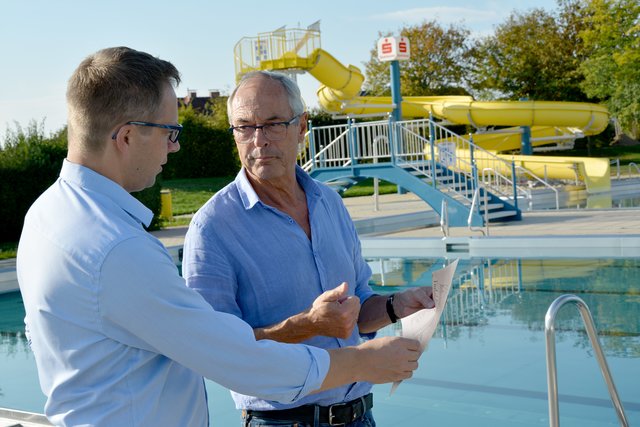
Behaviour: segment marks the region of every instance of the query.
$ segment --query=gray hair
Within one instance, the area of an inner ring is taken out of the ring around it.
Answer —
[[[79,144],[84,150],[101,151],[104,138],[118,125],[133,120],[151,120],[160,106],[164,89],[166,84],[174,86],[180,83],[179,71],[170,62],[159,59],[149,54],[126,47],[114,47],[101,50],[89,56],[80,63],[69,80],[67,91],[69,144]]]
[[[261,76],[279,82],[285,90],[288,98],[289,104],[294,116],[297,116],[305,112],[306,108],[304,101],[302,98],[299,87],[295,81],[289,77],[281,73],[266,71],[252,71],[243,75],[237,85],[228,98],[227,103],[227,113],[230,124],[232,122],[232,104],[239,89],[248,81]]]

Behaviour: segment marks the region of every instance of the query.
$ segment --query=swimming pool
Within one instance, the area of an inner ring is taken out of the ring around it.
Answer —
[[[570,293],[580,296],[590,307],[609,365],[630,424],[640,424],[640,258],[597,259],[503,259],[473,258],[460,260],[452,291],[441,323],[413,378],[404,382],[390,398],[388,385],[375,386],[375,413],[379,427],[436,425],[449,426],[548,426],[544,327],[544,316],[550,303],[561,294]],[[562,426],[614,426],[618,424],[609,396],[578,314],[573,306],[562,308],[556,323],[557,357],[560,403],[560,421]],[[38,385],[34,362],[23,334],[23,311],[19,293],[0,295],[0,406],[42,413],[44,399]],[[373,258],[368,260],[374,271],[372,283],[379,293],[393,292],[400,286],[428,286],[433,271],[443,266],[446,260],[431,258]],[[213,383],[207,382],[213,427],[239,425],[239,416],[227,391]],[[397,329],[387,327],[380,334],[397,334]]]

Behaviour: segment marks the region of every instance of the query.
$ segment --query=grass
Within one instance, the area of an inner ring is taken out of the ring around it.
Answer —
[[[15,258],[17,254],[17,246],[18,246],[17,242],[3,242],[5,243],[0,243],[0,260],[2,259],[6,259]]]
[[[160,226],[163,228],[188,225],[192,215],[218,191],[234,179],[233,177],[222,177],[220,178],[202,178],[167,180],[163,181],[162,188],[171,190],[172,202],[172,210],[173,218],[169,220],[165,219],[161,219]],[[343,197],[354,197],[372,195],[374,190],[373,185],[373,179],[367,179],[349,189],[344,193]],[[381,180],[379,183],[379,194],[388,194],[397,192],[397,185]]]
[[[350,188],[343,193],[343,197],[353,197],[366,196],[373,195],[374,191],[373,178],[369,178],[365,180]],[[378,194],[391,194],[397,192],[397,186],[394,184],[380,179]]]
[[[170,190],[172,195],[172,212],[174,216],[193,214],[218,191],[229,183],[233,181],[234,177],[216,177],[213,178],[177,179],[163,181],[162,188]]]

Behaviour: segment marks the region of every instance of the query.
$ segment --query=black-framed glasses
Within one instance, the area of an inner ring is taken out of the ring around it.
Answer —
[[[183,125],[174,125],[153,123],[149,122],[137,121],[130,121],[124,124],[127,125],[131,125],[152,127],[156,127],[170,130],[169,140],[174,143],[178,143],[180,135],[183,129]],[[112,139],[116,139],[118,133],[120,128],[112,135]]]
[[[287,121],[267,123],[262,125],[246,125],[232,126],[227,130],[233,134],[238,143],[246,144],[251,143],[254,139],[255,132],[259,129],[261,129],[265,138],[272,142],[277,142],[282,140],[286,137],[288,128],[291,125],[299,124],[300,114]]]

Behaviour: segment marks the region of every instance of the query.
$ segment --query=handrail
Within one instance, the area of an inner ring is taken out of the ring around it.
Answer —
[[[533,178],[537,181],[541,183],[546,187],[550,188],[555,194],[556,206],[556,210],[560,209],[559,208],[559,194],[557,189],[551,185],[546,181],[542,179],[527,169],[520,166],[516,166],[516,170],[519,170],[524,174],[528,175]]]
[[[620,179],[621,175],[620,170],[620,160],[619,158],[615,158],[617,159],[610,160],[610,166],[615,164],[616,166],[616,179]]]
[[[474,192],[467,222],[468,227],[470,231],[480,231],[484,236],[488,236],[488,221],[486,191],[485,194],[485,215],[484,224],[486,228],[486,232],[482,227],[474,227],[470,224],[472,224],[473,212],[474,214],[476,204],[479,204],[478,200],[479,198],[479,192],[480,188],[478,186]]]
[[[639,174],[640,174],[640,168],[635,162],[631,162],[628,164],[629,174],[630,176],[631,174],[631,170],[632,166],[636,169],[636,173]]]
[[[557,375],[555,341],[555,319],[557,314],[561,307],[568,303],[575,303],[580,313],[601,371],[608,388],[611,400],[619,420],[621,426],[628,427],[628,422],[609,369],[605,356],[601,347],[590,311],[588,307],[583,300],[575,295],[565,294],[555,299],[549,307],[545,317],[545,327],[548,397],[550,423],[550,427],[559,427],[559,421]]]
[[[441,232],[442,231],[445,237],[449,237],[449,227],[448,210],[448,206],[447,201],[444,197],[442,200],[441,206],[440,223]]]

